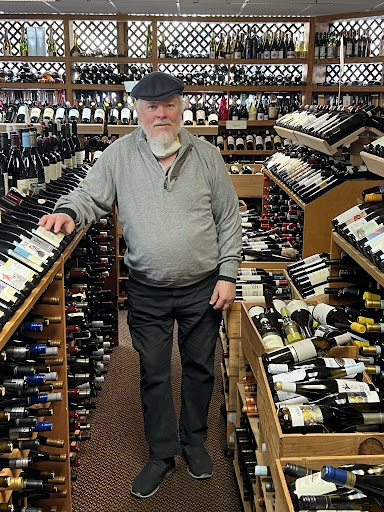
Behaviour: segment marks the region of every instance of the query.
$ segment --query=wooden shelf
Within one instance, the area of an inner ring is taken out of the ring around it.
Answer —
[[[368,57],[345,57],[344,60],[345,64],[354,63],[379,63],[384,62],[384,56],[372,56]],[[314,65],[326,65],[339,64],[340,62],[339,58],[333,58],[331,59],[314,59]]]
[[[256,121],[251,121],[247,120],[247,127],[260,126],[260,127],[265,126],[274,126],[276,121],[276,120]],[[219,121],[217,125],[225,127],[227,122],[228,121]]]
[[[120,84],[71,84],[70,87],[74,90],[78,90],[109,91],[116,91],[120,90],[124,91],[125,89],[124,85]]]
[[[64,63],[66,59],[64,56],[58,56],[54,57],[48,56],[1,56],[0,58],[0,62],[46,62],[50,63],[55,62],[62,62]]]
[[[352,92],[365,94],[371,92],[371,93],[376,92],[380,93],[380,92],[384,93],[384,86],[378,86],[364,85],[360,86],[348,85],[343,85],[340,90],[344,93],[348,93]],[[327,95],[327,92],[339,92],[339,85],[323,85],[321,86],[312,86],[312,92],[320,92]]]
[[[338,234],[336,232],[332,232],[332,240],[347,253],[368,273],[382,286],[384,286],[384,274],[364,256],[353,247]]]
[[[229,85],[225,84],[223,85],[204,85],[200,86],[196,85],[186,85],[184,91],[187,92],[199,91],[214,92],[219,91],[242,92],[267,92],[271,93],[276,92],[297,92],[305,90],[306,86],[304,85],[295,86],[258,85]]]
[[[11,82],[4,82],[0,84],[0,89],[21,89],[25,90],[36,89],[40,89],[44,90],[48,89],[59,90],[63,90],[67,88],[67,84],[46,83],[32,82],[34,83]]]
[[[360,154],[369,171],[380,176],[384,176],[384,158],[379,157],[375,155],[362,151]]]
[[[199,58],[189,58],[185,57],[181,58],[172,58],[168,57],[166,58],[156,59],[158,64],[166,63],[183,64],[207,64],[226,65],[230,65],[230,66],[238,64],[245,65],[243,64],[256,65],[258,64],[263,65],[274,65],[278,64],[283,65],[299,64],[303,64],[307,63],[307,59],[303,58],[277,59],[221,59]]]
[[[285,185],[269,171],[265,168],[264,175],[276,184],[293,199],[304,211],[304,227],[302,235],[303,239],[302,257],[304,258],[316,253],[325,252],[329,252],[331,239],[332,226],[331,222],[333,218],[350,208],[355,202],[357,197],[361,197],[361,193],[364,189],[376,186],[382,183],[380,180],[348,180],[331,189],[313,201],[307,204],[300,199]]]
[[[271,155],[275,153],[277,151],[273,150],[220,150],[221,155],[244,155],[242,156],[250,155],[248,156],[255,155]]]
[[[186,126],[182,125],[182,127],[189,131],[191,133],[201,135],[218,135],[218,125],[196,125],[195,121],[194,124],[190,126]],[[123,135],[131,133],[138,128],[138,125],[129,124],[131,125],[107,125],[108,133],[110,135]]]
[[[264,176],[261,172],[257,174],[239,174],[241,175],[231,174],[230,176],[236,192],[239,197],[255,197],[262,198],[264,190]]]

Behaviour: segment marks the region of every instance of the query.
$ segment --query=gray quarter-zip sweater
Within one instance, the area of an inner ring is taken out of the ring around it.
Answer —
[[[133,278],[145,284],[162,287],[181,287],[200,281],[218,267],[220,275],[235,278],[241,259],[241,229],[237,197],[221,155],[210,143],[198,139],[183,128],[179,134],[181,146],[177,156],[166,175],[151,151],[142,129],[138,128],[132,133],[119,139],[104,151],[88,175],[74,191],[58,200],[54,211],[70,213],[75,218],[76,228],[84,228],[87,223],[96,221],[111,210],[113,202],[117,203],[119,217],[127,247],[124,260]]]

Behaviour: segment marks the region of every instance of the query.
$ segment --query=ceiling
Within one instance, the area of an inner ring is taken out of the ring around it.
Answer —
[[[25,13],[54,14],[84,14],[132,14],[207,15],[222,15],[234,16],[238,15],[253,16],[313,16],[361,11],[367,11],[373,15],[375,10],[384,8],[384,1],[376,0],[365,0],[363,9],[360,0],[229,0],[58,0],[51,2],[42,0],[18,1],[0,0],[0,13],[13,14]]]

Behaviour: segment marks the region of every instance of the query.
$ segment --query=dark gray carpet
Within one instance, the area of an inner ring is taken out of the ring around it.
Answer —
[[[132,347],[128,329],[126,323],[126,311],[119,311],[119,346],[114,349],[103,389],[97,399],[97,410],[92,413],[91,422],[92,440],[81,443],[80,454],[81,466],[77,469],[78,479],[73,488],[73,512],[241,512],[242,508],[234,475],[232,461],[225,459],[223,452],[226,444],[225,429],[225,420],[220,411],[220,407],[223,402],[220,362],[221,350],[218,345],[216,361],[216,381],[210,409],[208,439],[206,446],[213,459],[214,465],[214,474],[212,479],[205,481],[197,481],[188,474],[185,463],[180,456],[176,458],[177,470],[165,479],[157,493],[149,499],[139,500],[131,497],[129,491],[132,480],[146,462],[148,451],[143,432],[143,425],[139,392],[139,363],[137,354]],[[177,347],[173,354],[173,379],[175,403],[178,409],[180,401],[180,386],[181,368]]]

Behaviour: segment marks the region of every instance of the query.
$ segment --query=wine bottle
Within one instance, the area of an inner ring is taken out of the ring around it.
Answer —
[[[366,327],[363,325],[356,322],[352,322],[345,314],[343,310],[324,303],[321,303],[316,305],[312,312],[312,315],[315,320],[322,325],[332,325],[336,327],[346,328],[361,334],[366,332]]]
[[[273,363],[285,363],[290,364],[304,361],[327,354],[331,347],[347,344],[351,340],[351,336],[348,332],[344,334],[337,334],[327,339],[316,337],[308,338],[291,344],[280,349],[275,350],[267,354],[263,354],[263,360],[266,365]]]
[[[342,487],[357,489],[365,493],[367,496],[379,499],[381,504],[384,498],[384,476],[366,475],[357,475],[351,472],[343,470],[343,469],[325,465],[320,472],[323,480],[334,483]]]

